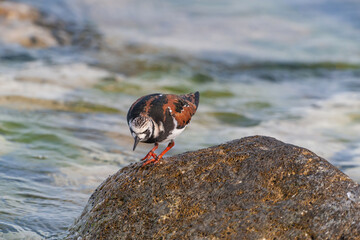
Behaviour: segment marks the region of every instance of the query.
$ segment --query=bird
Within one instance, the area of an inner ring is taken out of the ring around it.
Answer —
[[[143,161],[143,166],[153,163],[157,163],[164,155],[168,151],[175,145],[174,140],[186,127],[190,122],[191,118],[197,110],[199,103],[200,92],[196,91],[197,92],[181,95],[156,93],[147,95],[139,98],[131,105],[127,114],[127,121],[131,134],[134,139],[133,152],[135,149],[139,142],[148,143],[154,143],[154,146],[141,161]],[[159,147],[159,143],[166,143],[169,142],[168,146],[159,155],[155,154],[155,150]]]

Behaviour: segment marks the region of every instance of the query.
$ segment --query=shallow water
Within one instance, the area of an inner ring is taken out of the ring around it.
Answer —
[[[280,140],[305,147],[330,161],[355,180],[360,182],[360,78],[359,16],[360,5],[354,1],[293,1],[247,2],[229,0],[220,4],[215,1],[125,1],[105,0],[100,6],[93,0],[67,1],[67,8],[71,9],[76,21],[91,19],[103,34],[102,46],[97,50],[84,51],[77,48],[63,48],[39,51],[1,47],[0,52],[0,193],[0,239],[57,239],[63,236],[69,226],[80,213],[93,190],[107,177],[122,167],[141,158],[151,146],[142,143],[133,153],[132,141],[125,119],[128,108],[139,96],[153,92],[184,93],[198,90],[201,94],[200,107],[186,131],[177,138],[175,147],[169,155],[210,146],[234,139],[256,134],[273,136]],[[47,7],[36,1],[44,10],[62,15],[61,1],[55,1]]]

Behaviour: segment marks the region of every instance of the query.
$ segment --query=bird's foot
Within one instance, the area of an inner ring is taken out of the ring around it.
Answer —
[[[145,157],[140,160],[142,161],[146,161],[150,159],[151,159],[151,157],[157,158],[157,156],[154,152],[158,147],[158,143],[155,143],[154,148],[153,146],[153,150],[152,148]]]
[[[155,153],[151,151],[152,152],[150,152],[142,159],[140,160],[142,161],[146,161],[151,159],[152,158],[157,159],[158,157]]]
[[[145,161],[151,159],[152,156],[153,158],[155,154],[156,158],[158,156],[152,151],[150,151],[145,157],[141,159],[141,161]]]
[[[143,167],[151,163],[155,163],[154,164],[158,162],[160,159],[155,153],[153,156],[153,158],[151,158],[145,161],[142,165]]]
[[[142,166],[145,166],[151,163],[152,163],[156,164],[155,163],[159,162],[160,159],[162,159],[163,155],[168,151],[175,145],[174,142],[175,141],[171,141],[163,152],[159,155],[158,156],[151,150],[148,154],[144,159],[145,161],[145,158],[149,155],[150,157],[144,162]],[[153,157],[151,160],[151,156]]]

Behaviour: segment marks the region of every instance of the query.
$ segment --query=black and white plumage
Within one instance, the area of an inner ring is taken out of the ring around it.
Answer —
[[[174,146],[174,140],[186,127],[197,110],[199,102],[199,92],[183,95],[165,94],[157,93],[144,96],[135,101],[130,108],[127,115],[127,120],[131,133],[135,140],[133,149],[134,151],[139,141],[140,142],[149,143],[155,143],[154,148],[141,160],[146,160],[145,165],[151,162],[158,162],[169,149]],[[158,156],[153,152],[157,149],[158,143],[171,141],[170,142],[167,148]]]

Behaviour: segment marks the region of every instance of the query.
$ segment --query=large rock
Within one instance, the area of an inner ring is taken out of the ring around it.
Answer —
[[[71,229],[67,239],[360,239],[360,186],[328,162],[306,149],[281,142],[273,138],[257,136],[233,141],[225,144],[163,159],[159,164],[142,167],[140,163],[133,164],[120,170],[101,184],[92,195],[82,214]]]

